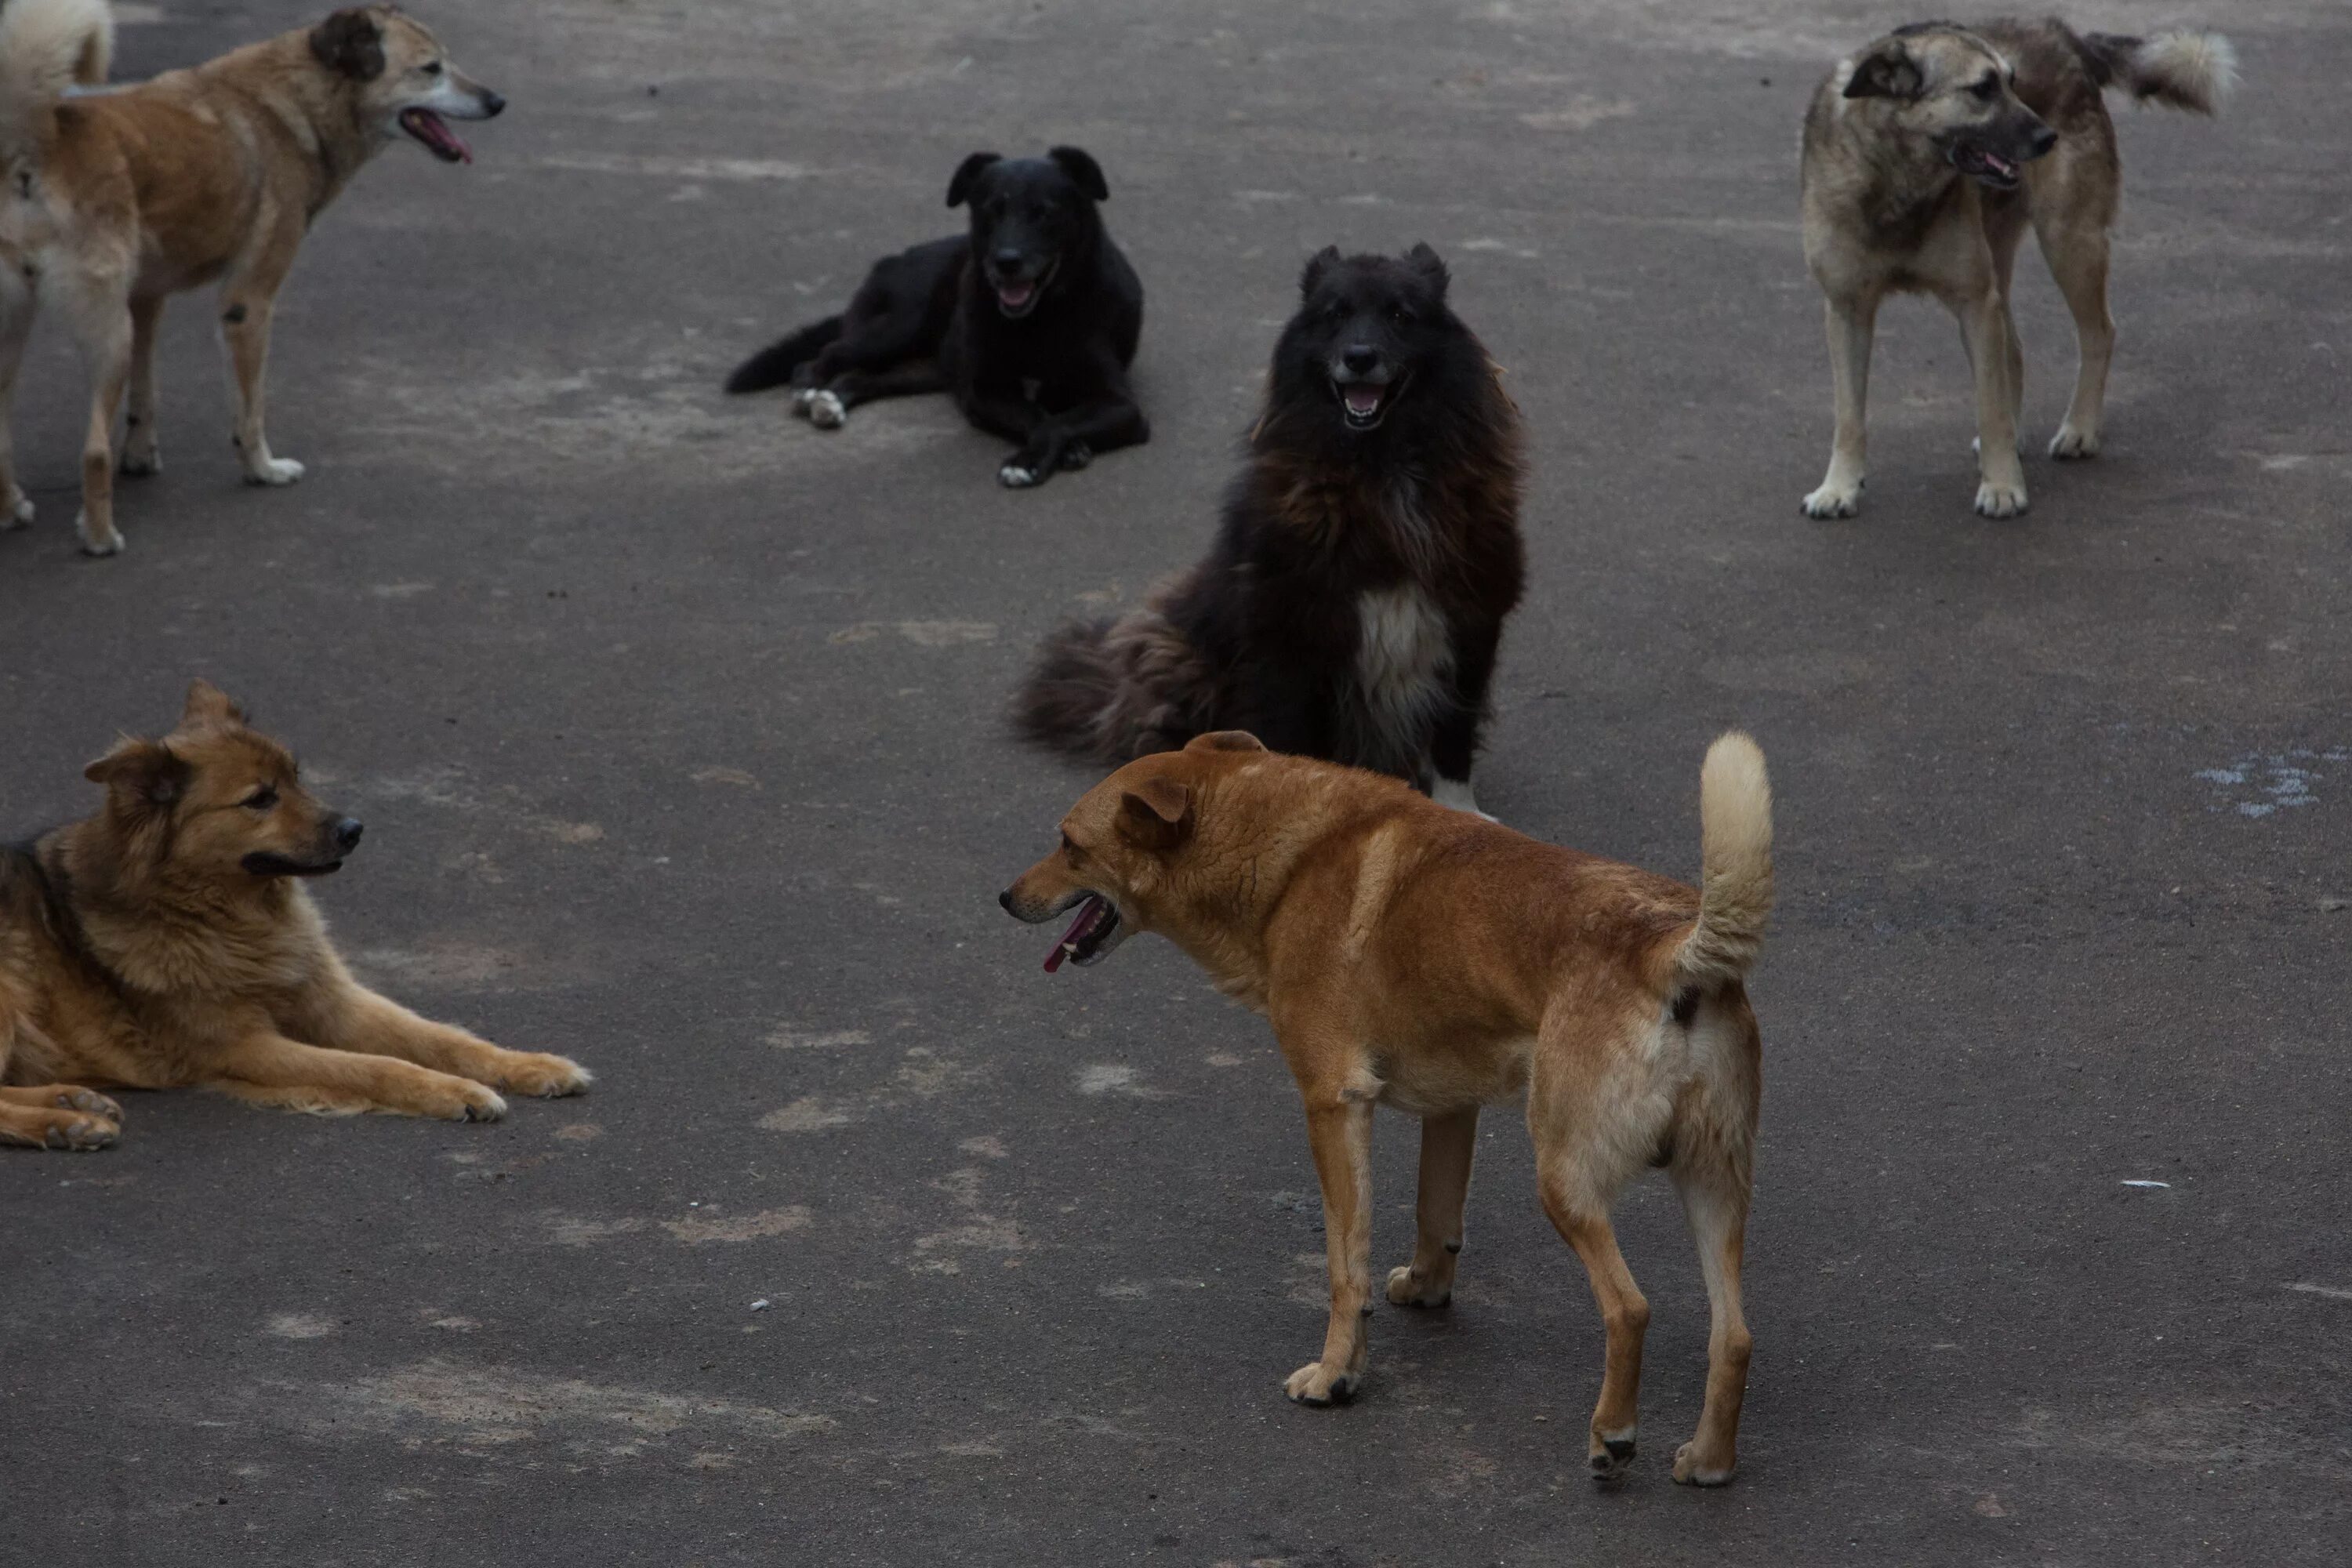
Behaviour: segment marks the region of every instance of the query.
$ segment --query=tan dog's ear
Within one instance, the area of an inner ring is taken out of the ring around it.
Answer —
[[[1142,847],[1157,850],[1172,848],[1191,834],[1193,819],[1192,792],[1186,785],[1171,778],[1146,779],[1123,795],[1121,805],[1121,826],[1124,836]]]
[[[1234,730],[1207,732],[1195,736],[1184,749],[1188,751],[1210,751],[1241,752],[1264,752],[1268,750],[1254,734],[1245,731]]]
[[[183,724],[235,722],[241,724],[247,721],[247,712],[218,688],[200,678],[193,681],[188,691],[181,721]]]
[[[309,35],[309,46],[313,56],[324,68],[357,81],[371,81],[383,74],[386,66],[381,26],[373,16],[364,9],[347,8],[336,11],[314,27]]]
[[[105,755],[86,766],[85,776],[89,781],[107,785],[111,795],[152,808],[168,807],[184,795],[190,774],[189,765],[163,742],[126,738]]]
[[[1890,41],[1856,62],[1843,96],[1846,98],[1883,97],[1901,100],[1916,100],[1925,82],[1919,67],[1900,42]]]

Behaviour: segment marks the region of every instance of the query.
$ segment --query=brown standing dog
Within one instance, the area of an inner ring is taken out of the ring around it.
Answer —
[[[460,1120],[496,1120],[507,1107],[489,1085],[529,1095],[569,1095],[585,1088],[591,1075],[563,1057],[501,1050],[458,1028],[431,1022],[357,984],[341,961],[300,879],[335,871],[361,838],[361,824],[328,810],[299,786],[294,758],[255,730],[218,689],[194,682],[179,727],[161,741],[126,740],[86,770],[108,793],[102,812],[25,846],[0,848],[0,1142],[90,1150],[114,1142],[121,1111],[89,1088],[206,1088],[259,1104],[325,1114],[382,1111]]]
[[[1639,1373],[1648,1309],[1619,1252],[1608,1215],[1618,1191],[1645,1166],[1664,1166],[1681,1194],[1711,1300],[1710,1373],[1697,1435],[1675,1455],[1674,1479],[1710,1486],[1730,1479],[1751,1341],[1740,1310],[1740,1271],[1759,1088],[1760,1037],[1742,983],[1758,952],[1772,894],[1769,792],[1761,752],[1738,732],[1716,742],[1701,772],[1704,889],[1548,844],[1435,803],[1395,779],[1268,752],[1250,734],[1224,731],[1128,764],[1081,799],[1062,822],[1062,845],[1001,895],[1010,913],[1035,924],[1076,905],[1080,913],[1046,966],[1097,962],[1135,931],[1163,933],[1201,964],[1219,988],[1267,1016],[1302,1093],[1324,1203],[1331,1308],[1322,1354],[1286,1380],[1288,1397],[1311,1405],[1344,1402],[1364,1376],[1370,1304],[1370,1147],[1373,1105],[1386,1103],[1423,1117],[1417,1243],[1412,1261],[1388,1274],[1386,1297],[1398,1305],[1443,1307],[1451,1298],[1480,1105],[1525,1094],[1545,1211],[1585,1265],[1607,1331],[1606,1366],[1588,1447],[1595,1476],[1613,1477],[1633,1455]]]
[[[2116,334],[2107,306],[2108,235],[2120,203],[2121,166],[2102,90],[2111,86],[2174,108],[2214,114],[2235,77],[2231,47],[2219,35],[2175,32],[2146,39],[2074,31],[2055,20],[1989,22],[1970,28],[1941,21],[1902,27],[1841,63],[1815,94],[1805,121],[1801,162],[1803,247],[1810,268],[1824,292],[1836,413],[1832,453],[1823,481],[1801,504],[1815,518],[1854,516],[1865,481],[1865,396],[1876,313],[1886,294],[1930,292],[1957,315],[1974,374],[1980,480],[1974,510],[1994,519],[2021,514],[2029,505],[2018,446],[2024,360],[2010,306],[2014,258],[2030,226],[2077,326],[2080,363],[2073,398],[2049,454],[2062,459],[2093,457],[2099,450],[2105,387]]]
[[[129,476],[159,471],[152,361],[157,324],[167,296],[216,281],[236,407],[233,436],[248,483],[286,485],[301,477],[301,464],[272,455],[264,431],[263,383],[274,300],[310,225],[368,160],[403,132],[445,162],[470,161],[470,152],[446,122],[498,115],[503,98],[457,71],[430,31],[389,5],[337,11],[322,22],[116,92],[68,98],[69,86],[103,83],[111,50],[111,22],[103,0],[9,0],[0,13],[0,531],[28,522],[34,510],[15,480],[6,426],[16,372],[37,302],[55,302],[80,342],[91,371],[92,398],[83,455],[81,542],[89,554],[110,555],[123,547],[111,516],[111,426],[127,386],[130,410],[121,468]]]

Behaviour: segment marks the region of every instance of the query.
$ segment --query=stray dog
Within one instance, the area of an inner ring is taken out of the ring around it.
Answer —
[[[1770,795],[1760,751],[1737,731],[1715,742],[1701,771],[1704,889],[1535,840],[1425,800],[1392,779],[1268,752],[1246,733],[1214,733],[1124,767],[1082,798],[1063,820],[1061,847],[1022,875],[999,900],[1017,919],[1037,924],[1075,905],[1078,915],[1045,967],[1097,962],[1134,931],[1162,933],[1204,967],[1218,988],[1267,1016],[1302,1095],[1324,1204],[1330,1304],[1324,1350],[1285,1384],[1290,1399],[1320,1406],[1350,1398],[1366,1373],[1370,1290],[1372,1107],[1383,1102],[1423,1117],[1417,1238],[1412,1259],[1387,1275],[1386,1298],[1400,1306],[1444,1307],[1451,1300],[1480,1105],[1525,1094],[1544,1210],[1584,1264],[1607,1331],[1605,1373],[1590,1429],[1589,1465],[1598,1478],[1614,1477],[1633,1454],[1646,1304],[1619,1252],[1608,1215],[1615,1195],[1644,1166],[1664,1166],[1680,1193],[1710,1299],[1709,1379],[1696,1436],[1675,1455],[1674,1479],[1714,1486],[1730,1479],[1751,1342],[1740,1309],[1740,1274],[1760,1079],[1760,1036],[1742,983],[1759,951],[1772,897]]]
[[[112,518],[113,418],[128,387],[129,407],[121,470],[134,477],[160,470],[152,359],[159,318],[167,296],[216,281],[236,410],[233,437],[248,483],[284,486],[301,477],[301,464],[272,454],[264,429],[263,384],[274,300],[310,225],[368,160],[403,132],[446,163],[470,162],[470,152],[446,121],[495,117],[505,100],[456,69],[431,32],[389,5],[338,11],[320,23],[138,85],[91,96],[66,97],[69,85],[102,83],[110,54],[111,21],[102,0],[9,0],[0,16],[0,530],[28,522],[34,510],[15,480],[6,426],[19,362],[39,300],[61,307],[91,369],[92,398],[82,462],[81,547],[98,556],[124,547]]]
[[[1905,26],[1841,63],[1814,96],[1805,121],[1801,159],[1803,245],[1809,267],[1825,294],[1836,425],[1829,469],[1802,509],[1815,518],[1853,516],[1865,481],[1865,395],[1876,312],[1890,291],[1931,292],[1958,316],[1974,375],[1980,479],[1974,510],[1992,519],[2022,514],[2029,502],[2018,448],[2024,362],[2010,304],[2014,256],[2030,225],[2076,324],[2081,361],[2070,406],[2048,452],[2057,459],[2089,458],[2099,450],[2105,387],[2116,334],[2107,307],[2108,236],[2120,200],[2121,165],[2102,89],[2112,86],[2169,107],[2214,114],[2234,79],[2234,52],[2219,35],[2175,32],[2147,39],[2074,32],[2057,20],[1992,22],[1972,28],[1939,22]]]
[[[1097,207],[1109,195],[1097,160],[1076,147],[1056,146],[1045,158],[1007,160],[986,151],[967,156],[950,182],[947,205],[970,205],[969,235],[920,245],[877,262],[844,312],[802,328],[739,366],[726,384],[731,394],[793,384],[794,410],[820,429],[838,429],[851,408],[881,398],[949,391],[971,426],[1018,444],[997,475],[1008,489],[1040,486],[1060,469],[1080,469],[1101,453],[1146,442],[1150,432],[1127,381],[1139,339],[1144,296],[1137,275],[1103,225]]]
[[[1160,586],[1126,617],[1066,626],[1047,639],[1018,700],[1014,724],[1031,742],[1108,764],[1181,746],[1199,732],[1245,728],[1278,752],[1318,757],[1405,777],[1448,805],[1475,810],[1470,778],[1504,620],[1521,596],[1524,551],[1517,517],[1523,470],[1521,423],[1483,345],[1448,307],[1445,265],[1425,244],[1401,258],[1321,251],[1305,266],[1301,306],[1276,342],[1265,407],[1208,559]]]
[[[459,1120],[497,1120],[507,1107],[494,1087],[532,1096],[572,1095],[588,1086],[590,1073],[564,1057],[499,1049],[455,1026],[431,1022],[359,985],[344,967],[301,880],[336,871],[361,839],[362,824],[327,809],[300,786],[293,756],[257,731],[217,689],[195,681],[178,726],[163,740],[126,740],[85,770],[108,794],[100,814],[0,853],[0,1144],[96,1149],[116,1141],[122,1113],[94,1088],[206,1088],[258,1104],[326,1114],[379,1111]]]

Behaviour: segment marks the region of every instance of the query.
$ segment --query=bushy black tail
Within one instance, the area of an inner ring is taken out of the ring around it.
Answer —
[[[1119,619],[1069,623],[1046,637],[1015,700],[1013,719],[1017,734],[1035,745],[1083,761],[1116,766],[1142,755],[1179,748],[1204,728],[1214,700],[1199,657],[1154,601]]]
[[[798,329],[782,340],[754,354],[733,372],[724,388],[730,394],[753,393],[790,383],[795,369],[843,335],[844,317],[836,314]]]

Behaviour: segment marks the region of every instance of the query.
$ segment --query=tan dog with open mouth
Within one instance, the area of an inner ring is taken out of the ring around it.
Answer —
[[[1128,764],[1084,796],[1062,821],[1062,844],[1000,896],[1006,910],[1032,924],[1080,911],[1045,967],[1097,962],[1133,931],[1163,933],[1202,965],[1220,989],[1266,1015],[1301,1091],[1324,1202],[1331,1307],[1323,1353],[1287,1379],[1291,1399],[1323,1405],[1349,1398],[1365,1373],[1370,1296],[1370,1146],[1373,1106],[1383,1102],[1423,1117],[1417,1244],[1412,1262],[1387,1276],[1391,1302],[1436,1308],[1450,1300],[1480,1105],[1525,1094],[1545,1211],[1584,1264],[1607,1329],[1606,1363],[1588,1452],[1596,1477],[1614,1477],[1633,1455],[1640,1364],[1648,1309],[1619,1252],[1608,1214],[1621,1187],[1645,1166],[1665,1167],[1682,1196],[1711,1300],[1710,1372],[1697,1435],[1676,1454],[1674,1479],[1710,1486],[1731,1477],[1751,1341],[1740,1310],[1740,1271],[1759,1089],[1760,1037],[1742,983],[1758,952],[1772,895],[1769,791],[1761,752],[1736,731],[1716,741],[1701,771],[1704,889],[1538,841],[1429,800],[1399,780],[1268,752],[1250,734],[1223,731]]]
[[[126,740],[86,770],[108,793],[100,813],[22,846],[0,847],[0,1142],[89,1150],[114,1142],[122,1113],[94,1088],[207,1088],[257,1104],[328,1114],[381,1111],[457,1120],[497,1120],[507,1109],[494,1087],[541,1097],[579,1093],[591,1075],[563,1057],[503,1050],[456,1027],[429,1021],[359,985],[334,950],[301,879],[335,871],[361,839],[361,824],[327,809],[301,787],[292,755],[252,728],[221,691],[197,680],[178,726],[163,740]]]
[[[236,408],[233,436],[248,483],[284,486],[301,477],[301,464],[272,455],[264,429],[263,384],[273,304],[310,225],[371,158],[404,132],[446,163],[470,162],[470,152],[446,121],[495,117],[505,100],[457,70],[430,31],[390,5],[340,10],[319,23],[121,90],[68,97],[69,88],[103,83],[111,52],[111,20],[103,0],[9,0],[0,11],[0,531],[29,522],[34,510],[16,481],[6,426],[16,373],[38,301],[59,306],[90,364],[92,398],[83,455],[81,544],[89,554],[110,555],[123,547],[112,519],[111,441],[115,413],[128,388],[129,414],[121,469],[133,477],[159,471],[152,353],[165,298],[216,281]]]

